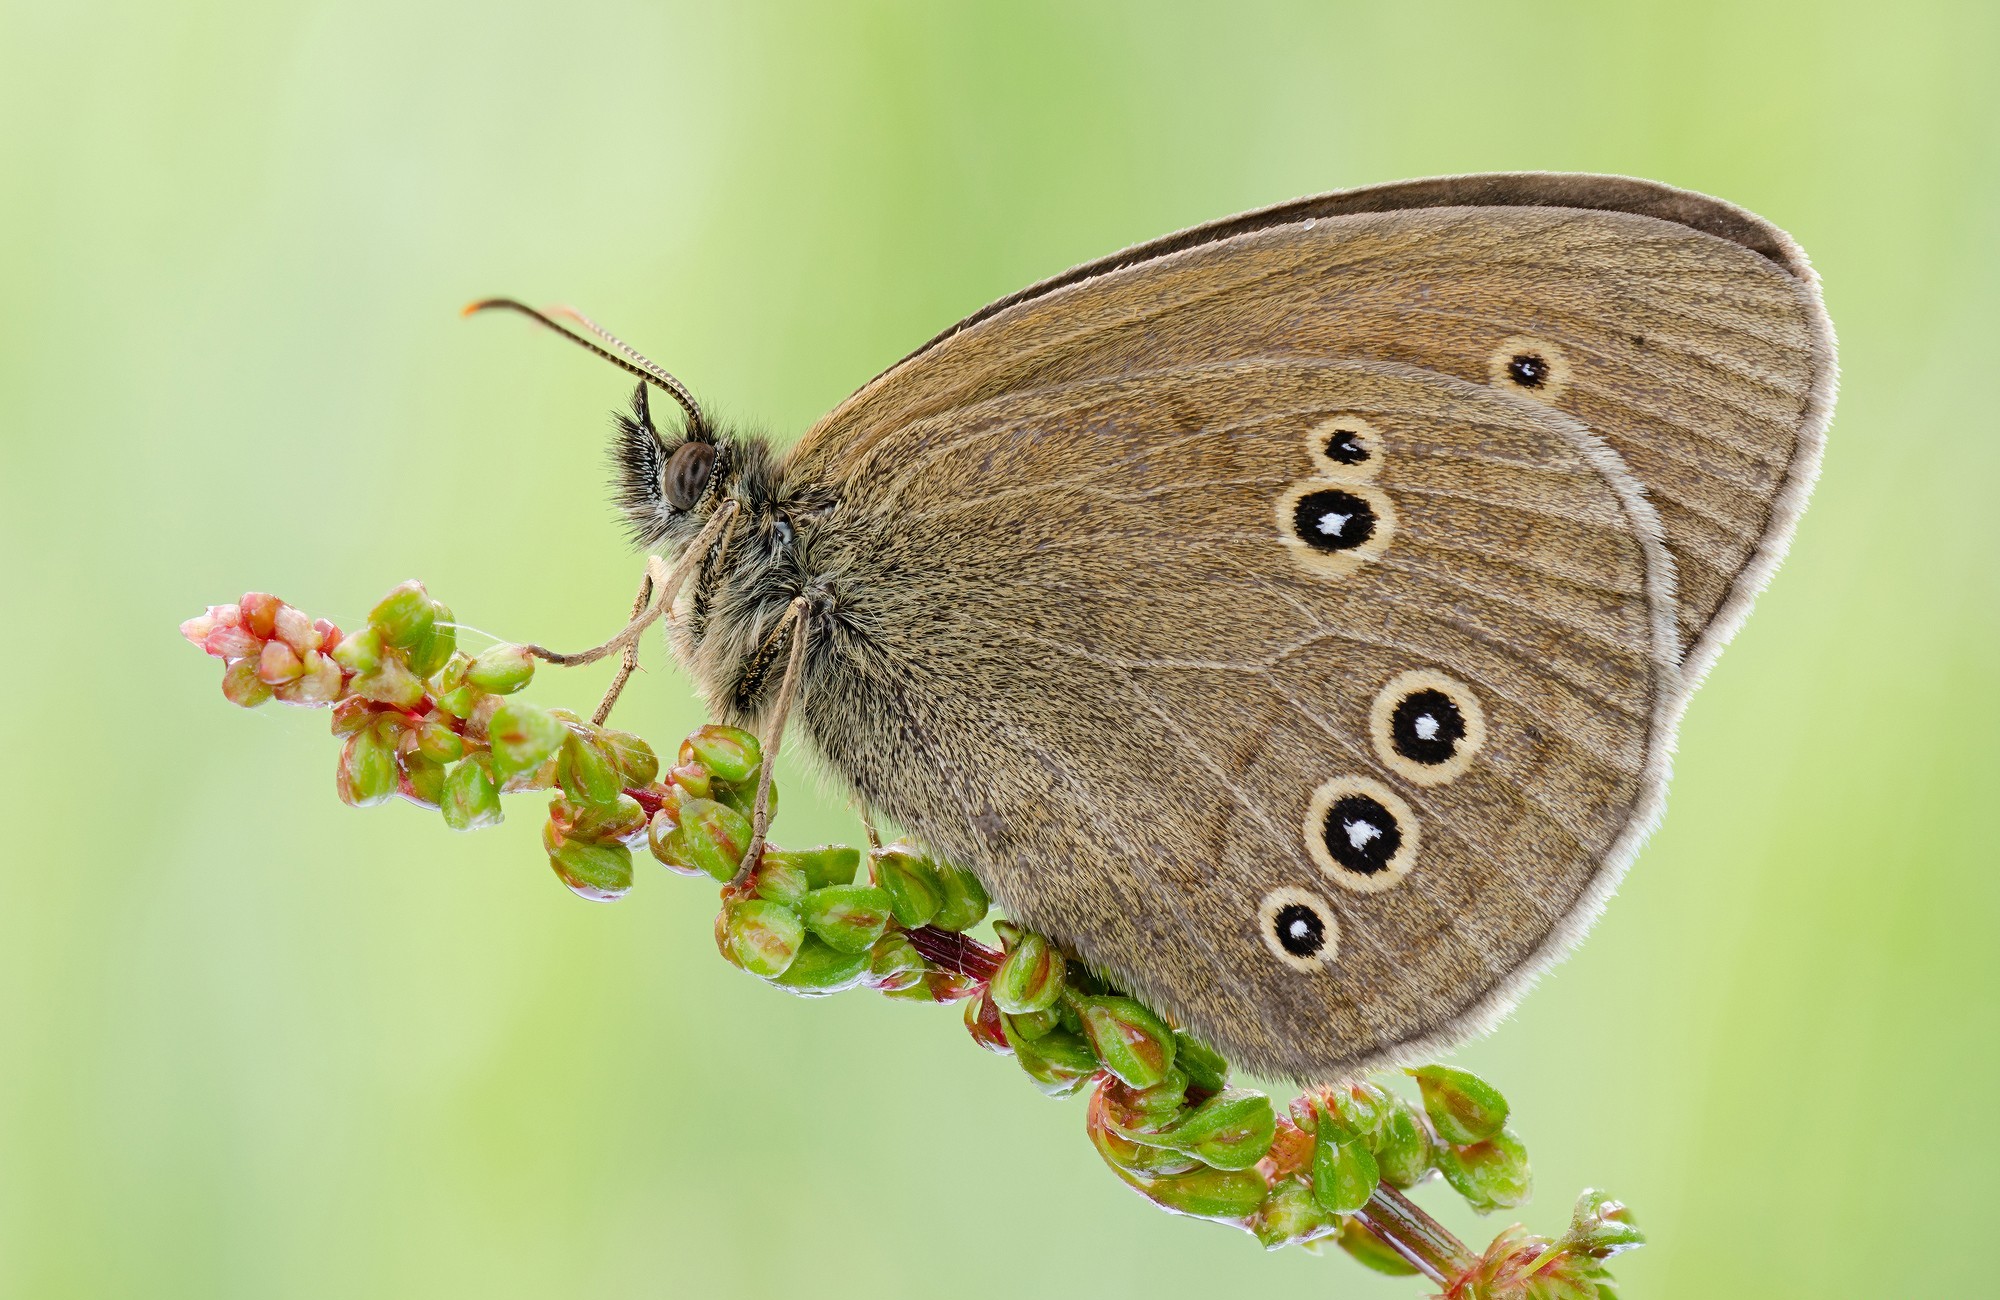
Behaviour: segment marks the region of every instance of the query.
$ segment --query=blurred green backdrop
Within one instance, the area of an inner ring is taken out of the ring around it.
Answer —
[[[637,573],[606,506],[601,449],[624,379],[510,320],[458,321],[458,304],[491,291],[580,303],[677,370],[720,411],[792,433],[913,344],[988,299],[1082,259],[1203,219],[1325,188],[1450,171],[1546,167],[1639,173],[1729,197],[1789,227],[1822,269],[1846,369],[1825,477],[1787,567],[1689,715],[1671,816],[1589,943],[1463,1060],[1512,1093],[1543,1191],[1527,1222],[1553,1230],[1586,1182],[1627,1197],[1657,1242],[1620,1266],[1630,1297],[1974,1295],[1988,1279],[1996,1045],[1996,423],[1986,391],[2000,345],[2000,20],[1992,3],[1264,4],[614,4],[66,4],[0,9],[0,402],[6,845],[0,876],[0,1292],[23,1296],[1204,1296],[1414,1296],[1416,1286],[1158,1213],[1115,1184],[1082,1139],[1080,1104],[1053,1105],[966,1042],[954,1015],[856,995],[810,1005],[774,994],[714,957],[711,891],[653,872],[621,907],[580,904],[541,865],[532,801],[500,832],[457,838],[403,805],[358,815],[335,802],[323,716],[230,709],[173,624],[250,586],[348,620],[410,574],[499,634],[577,645],[615,626]],[[697,721],[682,678],[658,670],[627,695],[628,724],[666,741]],[[853,837],[848,816],[795,778],[783,838]],[[542,700],[588,702],[601,677],[541,683]]]

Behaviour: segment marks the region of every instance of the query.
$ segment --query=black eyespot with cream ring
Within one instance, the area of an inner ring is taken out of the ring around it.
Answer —
[[[1554,403],[1565,391],[1572,376],[1567,352],[1551,340],[1519,334],[1502,340],[1489,356],[1488,377],[1491,384],[1543,402]]]
[[[1486,741],[1486,722],[1477,694],[1466,684],[1427,668],[1401,673],[1382,688],[1372,706],[1369,719],[1371,738],[1378,756],[1393,772],[1417,785],[1436,787],[1464,773]]]
[[[717,455],[714,444],[700,441],[688,441],[676,450],[662,471],[662,487],[670,507],[684,512],[692,509],[705,494]]]
[[[1347,889],[1370,894],[1393,887],[1409,874],[1417,859],[1420,836],[1415,816],[1407,803],[1381,783],[1368,777],[1339,777],[1320,786],[1311,799],[1303,828],[1308,853],[1328,878]]]
[[[1309,973],[1330,965],[1337,957],[1340,926],[1330,906],[1315,893],[1292,887],[1281,887],[1266,894],[1259,908],[1259,933],[1266,947],[1278,960],[1299,971]]]
[[[1306,493],[1294,505],[1293,523],[1296,534],[1314,549],[1325,552],[1348,551],[1362,546],[1374,536],[1378,521],[1371,504],[1361,497],[1341,488],[1329,487]]]
[[[1540,355],[1531,351],[1514,355],[1507,364],[1507,374],[1518,386],[1533,389],[1542,387],[1548,378],[1550,371],[1549,363]]]
[[[1305,432],[1306,449],[1320,477],[1335,483],[1361,482],[1374,478],[1380,469],[1383,456],[1383,442],[1381,434],[1371,422],[1354,415],[1336,414],[1318,421]]]

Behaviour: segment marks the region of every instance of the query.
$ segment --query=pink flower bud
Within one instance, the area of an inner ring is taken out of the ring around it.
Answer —
[[[278,609],[282,603],[275,596],[260,592],[247,592],[239,603],[244,627],[261,639],[270,639],[275,633],[275,620]]]
[[[289,605],[280,604],[274,616],[274,630],[277,637],[291,647],[294,652],[302,657],[307,653],[321,648],[312,620],[302,611]]]
[[[257,672],[259,677],[268,684],[275,687],[295,680],[304,674],[304,667],[299,657],[288,644],[280,640],[273,640],[265,643],[258,658]]]
[[[208,654],[227,660],[249,659],[261,653],[262,642],[248,631],[240,627],[223,625],[215,627],[206,638],[204,648]]]

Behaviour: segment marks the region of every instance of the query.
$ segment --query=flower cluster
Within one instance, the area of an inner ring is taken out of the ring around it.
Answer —
[[[633,853],[643,848],[671,871],[721,883],[715,942],[727,961],[783,990],[809,997],[865,986],[904,1001],[963,1003],[965,1026],[978,1046],[1013,1058],[1039,1090],[1058,1099],[1088,1091],[1087,1134],[1108,1167],[1133,1190],[1170,1212],[1232,1224],[1271,1248],[1329,1241],[1377,1271],[1425,1275],[1454,1300],[1607,1300],[1614,1293],[1602,1261],[1643,1241],[1620,1204],[1586,1190],[1565,1235],[1550,1241],[1511,1227],[1476,1256],[1402,1194],[1436,1176],[1481,1213],[1525,1204],[1531,1188],[1527,1157],[1500,1092],[1469,1072],[1435,1064],[1414,1070],[1415,1100],[1368,1079],[1303,1093],[1280,1114],[1267,1094],[1231,1084],[1225,1059],[1037,934],[1003,919],[992,923],[998,949],[969,937],[991,906],[974,874],[896,842],[863,853],[840,845],[793,851],[767,846],[745,871],[764,756],[756,737],[733,727],[705,725],[684,740],[669,768],[640,737],[514,698],[534,677],[534,648],[501,643],[473,656],[458,648],[453,614],[413,581],[391,590],[353,635],[259,592],[186,621],[182,635],[225,663],[223,694],[245,708],[270,700],[332,709],[333,733],[344,738],[335,780],[342,801],[361,808],[401,797],[464,831],[500,823],[502,793],[545,790],[551,799],[542,839],[552,868],[567,887],[589,900],[614,901],[633,885]]]

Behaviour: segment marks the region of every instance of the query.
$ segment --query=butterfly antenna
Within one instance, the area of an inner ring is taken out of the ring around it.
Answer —
[[[503,309],[525,315],[605,360],[659,388],[681,406],[688,418],[690,431],[704,431],[705,423],[695,398],[681,381],[574,308],[558,307],[546,312],[511,298],[493,298],[473,302],[462,309],[461,315],[468,316],[484,310]],[[558,320],[558,315],[570,319],[626,355],[619,356],[571,330]]]

